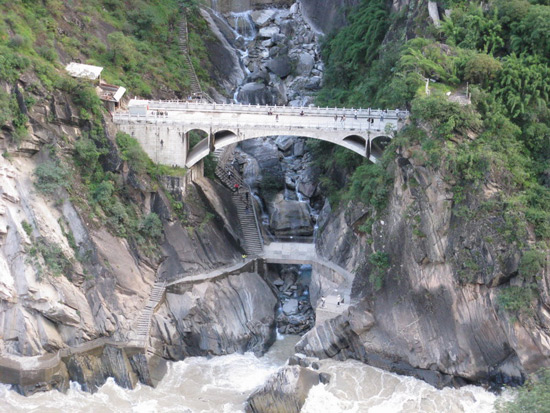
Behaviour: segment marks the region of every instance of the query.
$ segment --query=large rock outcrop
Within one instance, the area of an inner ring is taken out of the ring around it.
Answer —
[[[498,296],[501,289],[509,285],[522,285],[518,273],[518,263],[522,252],[504,238],[499,228],[505,224],[501,214],[465,215],[453,208],[452,186],[439,172],[412,161],[410,150],[395,162],[395,179],[387,212],[373,223],[371,237],[358,229],[370,218],[371,210],[355,205],[331,213],[327,207],[320,219],[319,252],[355,273],[352,298],[355,305],[336,319],[330,320],[308,332],[298,346],[299,350],[318,357],[353,358],[402,373],[413,374],[436,385],[442,385],[454,381],[502,383],[521,383],[526,375],[549,363],[550,347],[548,307],[545,292],[550,280],[548,264],[538,280],[541,296],[532,314],[510,314],[499,305]],[[498,186],[491,182],[482,193],[468,199],[470,211],[496,196]],[[376,267],[369,258],[373,253],[385,254],[389,262],[389,268]]]
[[[301,0],[300,3],[304,15],[307,21],[312,25],[314,29],[323,33],[327,34],[336,29],[345,25],[347,21],[347,14],[361,2],[358,0],[342,0],[338,1],[330,0]]]
[[[319,384],[319,374],[309,369],[295,365],[291,366],[285,366],[272,376],[268,380],[264,385],[255,391],[248,397],[245,409],[246,413],[298,413],[304,404],[310,389],[315,385]]]
[[[167,291],[166,301],[154,316],[153,343],[166,358],[178,360],[188,356],[213,355],[221,355],[236,352],[252,351],[258,354],[263,354],[275,339],[275,310],[277,299],[268,285],[257,273],[245,273],[231,275],[218,279],[208,280],[201,282],[175,285]]]

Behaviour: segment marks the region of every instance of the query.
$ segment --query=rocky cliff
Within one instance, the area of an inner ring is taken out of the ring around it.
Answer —
[[[297,347],[306,354],[340,359],[353,358],[400,373],[411,374],[439,386],[455,382],[490,383],[494,385],[521,383],[526,375],[548,364],[550,352],[548,330],[550,320],[547,294],[550,277],[548,262],[537,280],[541,295],[533,306],[533,312],[513,313],[505,310],[498,300],[499,292],[510,285],[523,285],[517,269],[524,252],[517,245],[509,242],[500,230],[505,223],[496,211],[474,214],[462,215],[454,209],[452,187],[441,171],[425,166],[413,156],[415,149],[401,153],[392,167],[395,178],[387,211],[375,219],[370,236],[362,226],[373,212],[359,205],[323,210],[318,247],[324,256],[355,272],[352,296],[352,305],[347,313],[321,324],[305,335]],[[486,185],[480,193],[468,199],[467,210],[479,211],[478,206],[498,197],[498,179]],[[387,257],[387,265],[381,265],[374,259],[377,255]]]
[[[87,194],[82,170],[76,163],[75,147],[90,134],[91,123],[82,118],[70,95],[58,91],[51,97],[41,90],[26,88],[31,82],[24,77],[17,83],[18,93],[37,101],[28,111],[27,135],[17,147],[12,142],[12,129],[3,129],[0,135],[4,156],[0,158],[0,327],[2,364],[5,379],[14,375],[12,383],[19,383],[17,369],[33,371],[33,366],[40,367],[40,380],[25,379],[17,389],[28,393],[53,387],[66,388],[69,379],[79,381],[86,389],[94,391],[111,375],[122,386],[132,386],[139,380],[152,385],[155,372],[147,372],[151,362],[137,351],[121,346],[135,335],[140,315],[145,309],[155,281],[166,281],[202,273],[240,260],[242,252],[238,242],[242,237],[227,189],[190,171],[187,176],[167,176],[155,181],[137,172],[121,157],[110,120],[103,118],[104,144],[111,148],[99,157],[124,195],[126,206],[116,214]],[[260,354],[272,339],[275,299],[266,284],[254,273],[240,279],[221,282],[219,288],[202,286],[199,291],[207,295],[191,306],[188,294],[168,295],[166,304],[174,325],[158,336],[166,342],[165,358],[179,359],[190,354],[220,354],[235,351],[255,350]],[[132,225],[129,213],[144,217],[153,212],[161,219],[162,236],[154,238],[142,238],[129,228],[124,238],[120,225]],[[51,192],[42,191],[46,183],[55,186]],[[216,341],[212,333],[219,330],[221,338]],[[49,169],[45,175],[39,165],[48,165]],[[3,84],[7,92],[13,92],[12,86]],[[55,177],[56,172],[62,174],[61,181]],[[190,292],[194,298],[197,293],[196,288]],[[214,341],[203,344],[206,337]],[[166,312],[161,308],[159,318]]]

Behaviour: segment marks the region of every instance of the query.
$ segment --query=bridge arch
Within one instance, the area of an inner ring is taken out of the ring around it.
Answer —
[[[359,135],[349,135],[342,140],[355,147],[364,154],[366,154],[367,150],[368,138],[366,139],[363,137]]]
[[[391,141],[391,137],[386,135],[380,135],[371,139],[370,144],[369,158],[374,161],[382,156],[385,149]]]
[[[191,167],[205,157],[212,151],[232,144],[251,139],[262,138],[273,136],[293,136],[326,141],[341,146],[366,158],[369,137],[358,134],[343,136],[337,140],[331,137],[327,137],[322,134],[316,134],[311,131],[295,129],[291,130],[281,130],[274,134],[272,130],[267,133],[264,131],[253,132],[247,131],[246,133],[239,131],[235,132],[227,129],[223,129],[212,133],[206,138],[191,148],[187,157],[185,165]]]

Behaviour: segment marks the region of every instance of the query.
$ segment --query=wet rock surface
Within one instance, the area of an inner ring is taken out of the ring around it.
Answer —
[[[277,293],[278,299],[278,309],[276,319],[276,323],[277,329],[280,334],[290,334],[301,335],[310,330],[315,325],[315,312],[311,305],[309,297],[309,280],[311,269],[287,265],[289,266],[275,266],[271,269],[272,275],[270,281]]]
[[[246,80],[242,85],[238,75],[232,75],[223,82],[227,91],[227,82],[232,82],[233,87],[237,89],[234,95],[239,102],[247,104],[306,106],[313,103],[313,91],[319,87],[324,67],[320,59],[317,34],[313,31],[304,18],[299,4],[295,3],[291,8],[271,8],[260,10],[242,10],[238,14],[225,12],[223,16],[229,24],[233,33],[229,35],[219,35],[224,40],[230,38],[230,45],[225,46],[230,50],[213,56],[214,66],[224,67],[223,61],[229,61],[229,56],[234,56],[236,51],[241,54]],[[212,16],[210,23],[216,26],[214,31],[222,33],[227,24]]]
[[[303,405],[311,388],[320,382],[319,374],[309,369],[295,365],[293,366],[285,366],[272,376],[268,380],[263,386],[254,392],[248,397],[245,409],[246,413],[262,413],[299,412]]]

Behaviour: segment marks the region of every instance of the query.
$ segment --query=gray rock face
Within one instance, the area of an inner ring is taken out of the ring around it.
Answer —
[[[229,353],[251,351],[261,355],[274,340],[274,310],[277,300],[268,285],[257,273],[243,273],[238,275],[231,275],[216,281],[207,281],[196,284],[176,286],[170,289],[166,298],[166,304],[161,307],[155,316],[155,327],[152,334],[159,346],[159,351],[164,352],[167,358],[178,359],[189,356],[230,354]]]
[[[336,2],[332,0],[304,0],[300,2],[304,14],[307,21],[317,30],[327,34],[333,30],[346,24],[346,10],[351,10],[359,4],[359,0],[344,0]]]
[[[266,67],[272,72],[278,76],[283,78],[289,75],[292,69],[290,60],[288,56],[284,55],[285,56],[280,56],[270,60],[266,63]]]
[[[311,370],[295,365],[281,368],[277,373],[270,377],[264,386],[257,390],[249,396],[245,409],[246,413],[262,413],[299,412],[303,405],[311,388],[315,385],[319,383],[319,374]]]
[[[311,54],[307,53],[301,53],[298,57],[296,65],[296,74],[302,76],[308,76],[311,72],[313,68],[315,63],[315,59]]]
[[[326,207],[319,219],[318,249],[323,256],[351,270],[357,268],[351,297],[358,306],[335,319],[327,321],[307,333],[299,345],[302,352],[319,357],[353,358],[388,369],[417,376],[437,385],[443,385],[459,380],[490,382],[498,386],[503,383],[521,383],[525,374],[549,363],[550,347],[545,327],[536,327],[525,317],[519,322],[510,322],[511,315],[499,308],[497,299],[502,283],[514,282],[518,251],[506,243],[492,226],[499,218],[485,220],[464,219],[453,214],[451,207],[452,194],[450,187],[437,172],[400,160],[395,169],[395,181],[387,213],[376,220],[372,228],[371,249],[365,236],[353,230],[370,216],[371,211],[356,204],[332,214]],[[369,279],[376,270],[367,259],[373,251],[387,253],[391,267],[383,273],[382,286],[377,292]],[[469,200],[472,209],[494,192],[488,191]],[[547,268],[542,275],[545,285],[550,276]],[[548,320],[547,316],[539,315],[540,319]],[[475,264],[463,265],[466,261]]]
[[[269,86],[267,86],[263,83],[248,83],[241,87],[238,94],[238,101],[243,102],[249,103],[255,105],[257,104],[262,105],[277,105],[281,103],[280,96],[277,90]]]
[[[309,210],[307,204],[302,202],[285,200],[282,194],[278,194],[273,202],[268,205],[270,213],[270,226],[273,232],[278,235],[312,235],[313,229]]]

